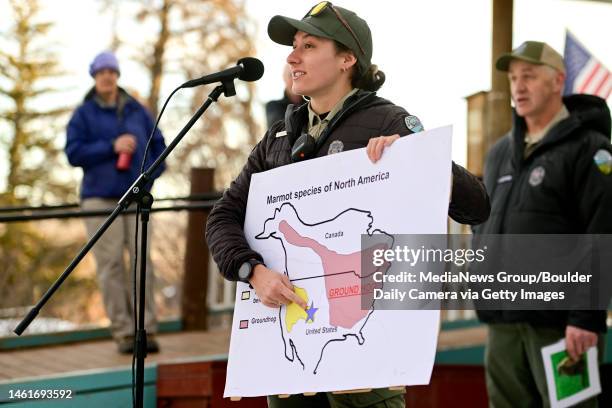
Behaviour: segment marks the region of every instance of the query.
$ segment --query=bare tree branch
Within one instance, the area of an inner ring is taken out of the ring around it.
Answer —
[[[147,44],[123,44],[135,48],[134,59],[140,62],[149,73],[150,79],[147,103],[153,114],[157,114],[162,81],[167,73],[181,73],[187,78],[197,77],[205,73],[215,72],[233,64],[239,59],[254,53],[255,24],[247,15],[243,0],[134,0],[130,4],[140,5],[134,12],[133,19],[147,27],[156,26],[156,33],[153,41]],[[184,185],[191,166],[217,166],[217,185],[227,184],[262,133],[252,114],[254,86],[236,83],[243,91],[244,99],[221,100],[216,109],[207,111],[205,120],[199,121],[191,132],[197,134],[196,139],[208,141],[205,145],[200,142],[191,143],[184,141],[169,159],[170,176],[181,181],[178,185]],[[190,103],[191,111],[197,110],[208,91],[203,87],[196,90]],[[237,138],[245,140],[247,145],[241,144],[239,148],[231,148],[227,145]],[[231,134],[227,123],[233,123],[232,130],[238,130],[239,134]],[[105,4],[117,2],[115,0],[100,0]]]

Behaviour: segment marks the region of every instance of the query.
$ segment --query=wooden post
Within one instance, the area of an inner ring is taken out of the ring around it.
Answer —
[[[482,178],[485,157],[492,146],[497,140],[510,130],[512,123],[511,119],[512,113],[510,101],[510,92],[507,74],[496,70],[495,64],[500,55],[511,51],[512,47],[513,5],[513,0],[493,0],[492,21],[492,49],[491,72],[491,90],[478,92],[467,97],[468,105],[468,170]]]
[[[184,330],[206,330],[208,326],[208,312],[207,303],[209,251],[205,241],[205,227],[210,210],[189,211],[186,235],[186,243],[182,297],[182,318]],[[192,168],[191,173],[191,195],[214,192],[214,169],[204,168]]]
[[[511,112],[509,82],[506,73],[498,71],[495,67],[495,63],[500,55],[512,51],[513,9],[513,0],[493,0],[492,31],[491,89],[491,91],[488,95],[488,109],[486,121],[486,127],[484,147],[486,151],[502,136],[511,128]]]
[[[489,102],[489,92],[482,91],[466,97],[468,110],[467,125],[468,135],[467,142],[468,146],[467,153],[467,169],[473,174],[482,178],[483,174],[484,159],[489,147],[487,143],[487,123]]]

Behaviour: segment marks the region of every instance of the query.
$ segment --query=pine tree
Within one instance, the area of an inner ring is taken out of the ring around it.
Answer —
[[[0,206],[53,204],[74,199],[74,183],[68,174],[61,143],[68,110],[61,106],[61,100],[52,84],[62,73],[59,60],[48,40],[52,23],[39,21],[40,6],[38,0],[11,0],[10,4],[13,14],[13,26],[0,28],[4,30],[0,34],[0,123],[3,127],[0,133],[0,145],[5,156],[2,160],[6,165],[6,172],[0,168],[4,183],[0,182]],[[59,275],[78,247],[70,238],[67,226],[56,221],[0,224],[0,257],[2,264],[0,271],[0,308],[29,305],[38,300],[41,295]],[[86,277],[80,281],[74,279],[63,286],[80,286],[79,290],[85,299],[95,290],[93,279]],[[43,311],[47,314],[63,302],[72,302],[70,288],[64,288],[60,295]]]
[[[51,85],[62,74],[57,56],[46,40],[52,23],[38,21],[39,5],[38,0],[10,0],[14,16],[14,24],[3,35],[4,46],[0,47],[0,95],[3,99],[0,111],[0,120],[10,129],[0,141],[6,152],[7,171],[5,177],[5,191],[0,194],[0,205],[31,204],[52,203],[68,199],[75,190],[73,180],[65,180],[66,176],[62,169],[64,165],[62,147],[58,142],[62,133],[68,109],[64,107],[55,107],[49,108],[45,105],[57,104],[58,99],[49,100],[58,90]]]

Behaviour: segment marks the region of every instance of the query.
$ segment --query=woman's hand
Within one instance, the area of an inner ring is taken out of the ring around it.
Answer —
[[[137,144],[136,137],[130,134],[126,133],[121,135],[115,140],[113,144],[115,153],[123,153],[132,154],[136,150]]]
[[[384,148],[389,146],[396,140],[400,138],[399,134],[395,134],[390,136],[381,136],[374,138],[370,139],[366,148],[367,154],[372,163],[376,163],[382,156]]]
[[[254,267],[253,273],[249,281],[255,290],[261,302],[266,306],[274,308],[278,308],[283,304],[287,305],[293,302],[297,304],[303,309],[307,307],[306,302],[294,292],[294,288],[287,275],[276,272],[266,267],[262,264],[259,264]]]

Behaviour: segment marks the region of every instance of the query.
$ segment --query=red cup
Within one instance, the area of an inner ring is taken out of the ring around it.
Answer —
[[[132,157],[132,154],[128,153],[120,153],[118,159],[116,163],[116,169],[117,169],[121,171],[129,170]]]

